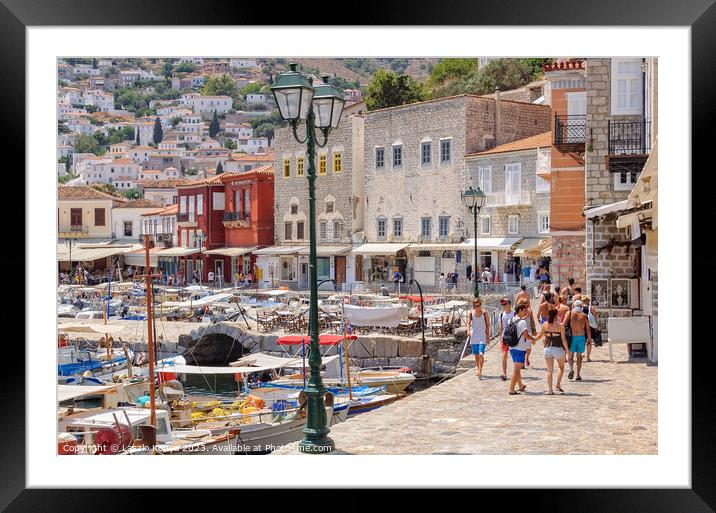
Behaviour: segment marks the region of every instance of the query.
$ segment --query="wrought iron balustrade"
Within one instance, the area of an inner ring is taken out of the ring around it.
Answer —
[[[609,155],[647,155],[650,151],[650,121],[645,119],[638,120],[620,121],[608,120],[608,151]]]
[[[574,145],[584,145],[586,140],[586,115],[555,115],[554,126],[554,142],[555,146]]]

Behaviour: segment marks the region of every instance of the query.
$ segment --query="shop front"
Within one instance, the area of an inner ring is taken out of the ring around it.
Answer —
[[[342,288],[342,284],[346,282],[346,255],[349,254],[351,247],[347,245],[343,246],[317,246],[316,250],[317,258],[317,281],[334,280],[336,288]],[[309,288],[309,248],[307,247],[299,251],[298,264],[298,284],[299,288]],[[333,284],[327,283],[319,288],[332,288]]]
[[[308,273],[308,266],[302,267],[299,261],[299,251],[308,248],[305,246],[273,246],[254,251],[253,253],[256,257],[257,278],[259,287],[264,288],[274,288],[279,286],[300,287],[302,277],[301,272]]]
[[[521,238],[505,238],[495,237],[491,238],[477,238],[478,258],[478,269],[472,272],[480,277],[485,270],[489,268],[493,282],[503,282],[506,276],[504,276],[504,270],[512,258],[514,262],[512,252],[516,244],[520,242]],[[475,239],[467,239],[459,245],[463,253],[463,258],[467,263],[466,265],[474,266],[474,253]],[[514,273],[511,278],[514,279]]]
[[[214,270],[215,276],[221,276],[224,282],[227,286],[235,282],[237,273],[249,274],[249,272],[254,273],[254,269],[252,259],[252,254],[257,248],[254,246],[250,247],[227,247],[209,250],[205,253],[213,260],[210,268]]]
[[[364,244],[352,250],[351,254],[362,256],[362,264],[363,268],[361,273],[362,281],[367,282],[375,282],[392,281],[392,277],[397,270],[407,283],[406,273],[408,258],[406,250],[410,243],[370,243]]]

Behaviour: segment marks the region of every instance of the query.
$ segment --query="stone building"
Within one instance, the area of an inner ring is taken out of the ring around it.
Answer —
[[[645,233],[651,230],[652,216],[646,213],[646,205],[630,203],[629,199],[654,146],[658,132],[657,97],[658,67],[656,58],[587,59],[586,91],[586,121],[589,137],[585,159],[585,172],[586,264],[589,271],[586,288],[602,310],[611,317],[637,315],[656,315],[655,293],[658,277],[655,258],[648,258]]]
[[[318,280],[334,279],[338,287],[356,280],[355,261],[350,252],[354,236],[360,236],[363,230],[364,180],[364,120],[361,102],[345,108],[339,126],[330,132],[326,146],[316,149],[316,229],[318,256]],[[309,241],[308,162],[305,145],[296,141],[290,128],[283,128],[275,131],[274,147],[275,155],[275,199],[274,220],[275,246],[255,251],[262,286],[286,285],[292,287],[307,288],[309,281]],[[318,142],[322,142],[322,136],[318,132]],[[299,133],[306,129],[299,128]]]
[[[541,134],[501,145],[484,151],[466,155],[466,169],[471,185],[475,188],[479,187],[488,197],[478,219],[478,270],[495,266],[498,281],[519,281],[518,270],[528,264],[541,262],[540,248],[545,247],[550,240],[550,182],[541,176],[550,166],[552,132],[548,131]],[[474,220],[468,218],[469,232],[475,231],[472,225]],[[475,242],[470,239],[464,243],[471,245]]]
[[[549,129],[550,110],[548,106],[519,102],[503,101],[497,93],[496,98],[461,95],[372,111],[366,115],[365,144],[365,244],[352,250],[359,258],[362,281],[385,279],[397,269],[407,281],[414,277],[423,284],[433,285],[442,270],[457,270],[464,280],[467,265],[472,261],[472,248],[461,244],[472,232],[472,218],[460,199],[468,184],[465,156],[516,140],[543,133]]]
[[[578,287],[586,284],[584,219],[582,214],[585,201],[585,178],[584,159],[587,129],[586,116],[586,70],[584,60],[577,60],[544,65],[545,78],[549,81],[552,111],[551,125],[553,136],[550,168],[544,177],[549,179],[551,184],[550,227],[552,241],[551,260],[548,264],[553,283],[563,286],[573,277]]]

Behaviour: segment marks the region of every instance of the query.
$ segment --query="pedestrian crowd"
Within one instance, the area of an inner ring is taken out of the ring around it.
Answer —
[[[502,307],[499,319],[499,344],[501,351],[502,381],[509,382],[508,395],[518,395],[526,390],[527,386],[522,381],[522,371],[531,368],[530,357],[533,349],[540,341],[547,370],[547,395],[553,395],[555,390],[564,394],[562,383],[566,362],[569,368],[568,379],[577,382],[582,381],[582,369],[584,361],[591,362],[592,345],[601,346],[601,333],[598,322],[596,309],[587,295],[583,294],[580,287],[575,287],[573,278],[569,278],[567,287],[552,289],[548,271],[542,267],[539,274],[540,283],[536,322],[529,294],[523,284],[512,305],[512,299],[505,297],[500,300]],[[491,338],[490,318],[480,299],[475,297],[467,322],[467,333],[476,364],[475,375],[482,380],[486,348]],[[513,362],[512,375],[508,378],[507,365],[508,353]]]

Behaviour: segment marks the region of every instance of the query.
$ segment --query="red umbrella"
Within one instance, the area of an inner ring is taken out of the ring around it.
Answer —
[[[280,345],[293,345],[310,344],[310,335],[303,336],[293,335],[291,336],[284,336],[277,339],[277,343]],[[335,345],[342,341],[343,337],[342,335],[322,334],[319,337],[319,345]],[[357,339],[357,335],[348,335],[345,337],[349,340],[353,340]]]
[[[419,295],[412,295],[410,296],[400,296],[400,299],[406,299],[410,300],[414,302],[421,302],[421,299]],[[436,299],[435,298],[431,296],[424,296],[423,300],[426,302],[432,302]]]

